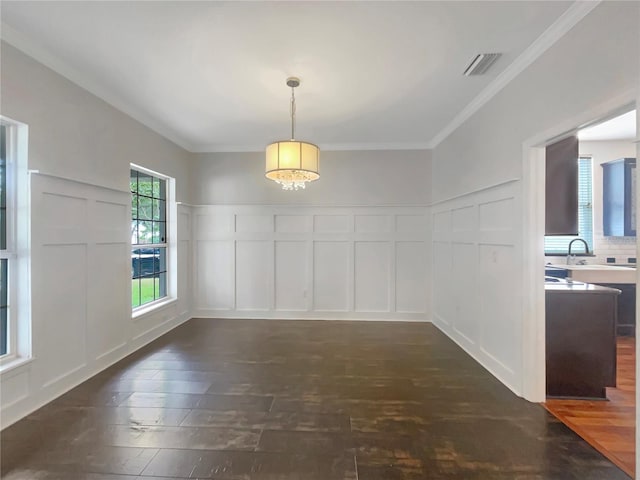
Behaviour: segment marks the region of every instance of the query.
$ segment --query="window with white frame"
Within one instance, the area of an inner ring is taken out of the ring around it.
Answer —
[[[8,217],[12,213],[10,209],[12,203],[7,201],[8,197],[7,193],[8,187],[7,155],[8,151],[8,128],[5,124],[0,124],[0,356],[5,355],[11,352],[10,332],[12,329],[10,324],[9,307],[9,282],[10,262],[14,256],[11,248],[10,235],[8,235]]]
[[[31,359],[30,260],[29,228],[30,210],[27,164],[28,134],[28,126],[24,124],[0,115],[0,373]]]
[[[0,117],[0,351],[1,365],[15,357],[28,355],[27,349],[18,344],[19,320],[17,304],[17,272],[18,268],[17,247],[17,206],[18,197],[17,193],[18,139],[18,124],[4,117]],[[27,340],[25,335],[22,340],[25,345]]]
[[[167,205],[168,201],[168,177],[132,165],[130,172],[130,186],[132,198],[131,237],[132,244],[131,259],[132,283],[132,308],[135,309],[167,297],[168,273],[167,269],[168,239]]]
[[[593,208],[592,197],[593,193],[592,180],[592,157],[583,156],[578,159],[578,235],[574,236],[567,235],[559,236],[545,236],[545,255],[566,255],[568,252],[568,246],[571,241],[577,238],[581,238],[587,242],[590,252],[593,253]],[[584,253],[584,246],[580,243],[576,243],[572,249],[572,253]]]

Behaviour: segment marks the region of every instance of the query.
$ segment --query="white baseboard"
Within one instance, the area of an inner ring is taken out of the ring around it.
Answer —
[[[424,313],[370,312],[365,313],[355,312],[303,312],[297,311],[293,312],[255,311],[226,311],[201,309],[193,311],[192,318],[199,318],[222,319],[258,319],[281,320],[301,320],[305,321],[310,320],[337,321],[377,321],[379,322],[392,321],[430,323],[431,319],[426,319]]]

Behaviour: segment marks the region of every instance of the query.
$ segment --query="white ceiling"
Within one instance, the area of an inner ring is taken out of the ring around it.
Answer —
[[[593,126],[583,129],[578,132],[578,138],[583,141],[625,140],[634,140],[636,137],[636,111],[634,110]]]
[[[4,39],[191,151],[259,150],[274,140],[289,138],[289,92],[284,79],[294,74],[303,80],[297,91],[298,138],[319,144],[322,148],[426,148],[467,105],[479,95],[571,6],[571,2],[537,1],[501,2],[200,2],[25,2],[1,1]],[[500,52],[504,54],[485,76],[466,77],[461,74],[477,52]]]

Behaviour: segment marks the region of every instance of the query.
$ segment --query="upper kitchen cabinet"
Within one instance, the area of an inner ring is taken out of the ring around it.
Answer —
[[[546,147],[546,202],[545,235],[578,235],[578,163],[579,153],[577,136],[572,136]]]
[[[636,158],[622,158],[602,164],[603,170],[603,230],[605,236],[636,236]]]

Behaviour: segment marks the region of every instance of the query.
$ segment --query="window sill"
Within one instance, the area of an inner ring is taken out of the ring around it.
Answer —
[[[18,369],[29,364],[35,360],[35,357],[27,357],[11,356],[1,360],[0,367],[0,375],[3,376],[11,372],[18,373],[20,372],[14,372]]]
[[[160,311],[173,305],[177,303],[177,298],[170,297],[159,300],[138,308],[132,311],[132,319],[135,321],[150,314]]]

